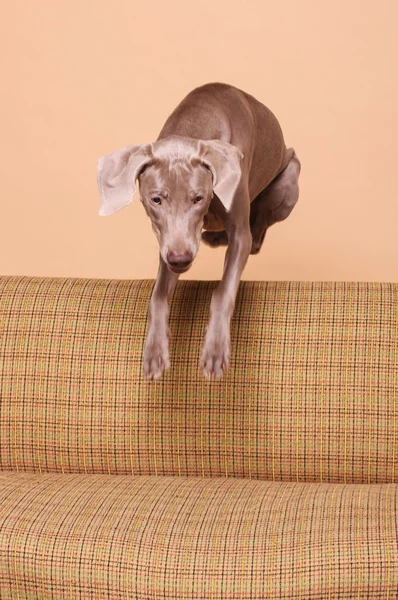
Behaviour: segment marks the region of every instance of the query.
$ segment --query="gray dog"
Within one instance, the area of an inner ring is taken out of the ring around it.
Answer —
[[[206,378],[219,378],[228,367],[230,356],[230,322],[234,309],[236,295],[241,276],[249,255],[259,253],[267,228],[271,225],[286,218],[298,200],[300,163],[293,149],[287,149],[279,123],[271,111],[252,96],[229,84],[213,83],[196,88],[186,96],[169,117],[154,143],[127,146],[101,158],[98,165],[98,182],[101,198],[100,216],[111,214],[131,203],[138,178],[141,200],[150,219],[160,247],[159,268],[149,307],[149,327],[144,350],[144,372],[146,377],[156,379],[169,367],[169,301],[180,273],[189,269],[197,253],[201,239],[210,246],[227,245],[223,275],[212,296],[209,321],[206,332],[200,365]]]

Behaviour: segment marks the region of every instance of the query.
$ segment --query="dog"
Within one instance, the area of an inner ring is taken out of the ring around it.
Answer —
[[[274,223],[284,220],[291,212],[299,197],[298,182],[301,164],[293,148],[286,147],[279,121],[268,108],[249,94],[231,85],[217,82],[197,87],[182,100],[168,118],[154,143],[127,146],[100,158],[98,162],[97,179],[100,192],[100,216],[110,215],[131,203],[138,179],[140,198],[159,243],[159,267],[148,310],[149,322],[143,357],[144,375],[150,379],[158,379],[169,366],[169,302],[179,276],[191,267],[201,241],[213,247],[227,245],[222,278],[212,293],[209,322],[206,330],[200,365],[204,375],[210,379],[221,377],[228,367],[230,359],[230,323],[241,276],[250,254],[257,254],[262,246],[267,229]]]

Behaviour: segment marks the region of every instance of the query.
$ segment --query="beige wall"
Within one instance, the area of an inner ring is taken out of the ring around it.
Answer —
[[[1,55],[6,57],[1,100],[1,197],[0,274],[19,274],[122,278],[154,277],[157,269],[157,243],[137,196],[133,204],[111,217],[99,217],[95,165],[100,156],[122,146],[154,140],[168,114],[191,89],[206,82],[222,81],[241,87],[269,106],[279,118],[288,144],[294,146],[302,162],[301,198],[288,220],[271,228],[260,256],[250,258],[243,277],[247,279],[362,280],[398,281],[398,195],[397,191],[398,89],[398,0],[320,0],[250,1],[222,0],[137,2],[133,0],[14,0],[2,8]],[[202,247],[193,268],[184,278],[217,279],[222,272],[223,251]]]

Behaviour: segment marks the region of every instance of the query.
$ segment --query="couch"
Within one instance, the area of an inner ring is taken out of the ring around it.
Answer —
[[[2,276],[0,284],[0,600],[94,599],[133,600],[391,599],[398,598],[398,285],[385,283],[315,282],[241,282],[231,327],[232,353],[228,375],[211,383],[203,377],[198,366],[214,281],[179,281],[170,309],[172,367],[160,381],[148,382],[142,376],[142,352],[147,326],[147,308],[154,281],[136,281]]]

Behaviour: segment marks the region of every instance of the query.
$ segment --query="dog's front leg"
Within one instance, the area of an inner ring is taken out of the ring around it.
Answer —
[[[251,250],[252,240],[248,217],[246,222],[237,227],[232,227],[228,234],[228,247],[226,253],[223,276],[213,293],[210,308],[210,318],[206,333],[200,365],[205,376],[209,378],[216,378],[221,377],[224,371],[228,368],[230,356],[230,322],[234,309],[236,296],[241,276]]]
[[[148,312],[149,324],[148,332],[144,347],[144,375],[150,379],[158,379],[170,365],[169,356],[169,328],[168,324],[169,310],[169,301],[178,279],[179,275],[170,271],[167,267],[161,256],[159,258],[159,267],[156,281],[151,298]]]

